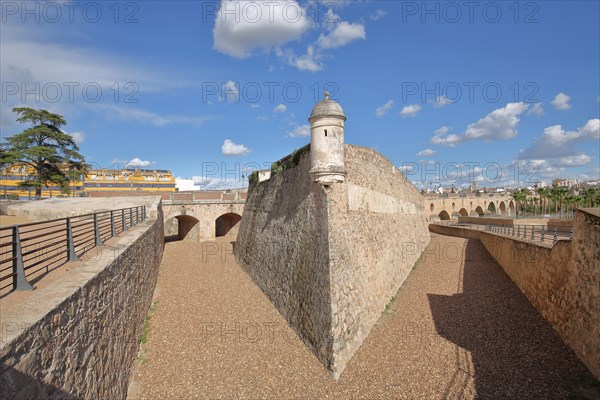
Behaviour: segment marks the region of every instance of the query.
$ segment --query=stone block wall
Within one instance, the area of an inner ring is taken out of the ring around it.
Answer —
[[[312,352],[329,368],[331,361],[332,344],[330,332],[331,324],[327,197],[322,187],[312,183],[309,177],[309,159],[307,151],[299,161],[298,165],[274,175],[267,181],[251,184],[234,249],[237,261],[253,279]]]
[[[153,295],[164,246],[162,209],[159,203],[153,213],[155,218],[143,222],[127,232],[113,245],[102,247],[100,256],[70,271],[62,278],[51,285],[35,291],[21,304],[11,307],[3,307],[0,317],[3,329],[0,345],[0,398],[109,399],[125,399],[133,364],[136,358],[145,318]]]
[[[573,241],[560,240],[554,244],[550,242],[542,243],[504,236],[489,232],[435,225],[430,225],[430,230],[437,233],[480,240],[487,250],[545,319],[550,323],[562,339],[580,358],[595,376],[600,379],[600,211],[577,210],[574,222],[574,236]]]
[[[572,274],[570,278],[571,293],[574,312],[570,314],[566,335],[569,339],[565,340],[584,362],[595,376],[600,380],[600,209],[583,209],[576,212],[574,223],[574,233],[571,266]]]
[[[414,265],[429,242],[430,237],[423,214],[423,199],[421,194],[391,162],[372,149],[351,145],[345,145],[345,153],[347,176],[344,184],[332,187],[328,196],[330,203],[337,205],[330,208],[329,232],[332,304],[332,328],[334,352],[333,367],[334,376],[339,375],[363,342],[387,305],[408,276]]]
[[[347,182],[325,186],[311,181],[309,174],[309,153],[304,149],[299,157],[286,158],[284,170],[263,182],[251,184],[234,252],[238,261],[270,299],[311,350],[337,379],[340,375],[410,271],[429,241],[429,235],[423,216],[422,196],[396,167],[374,150],[345,144]],[[299,164],[290,166],[289,161],[295,159]]]

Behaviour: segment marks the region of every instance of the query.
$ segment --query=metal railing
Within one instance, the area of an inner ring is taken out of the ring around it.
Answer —
[[[146,206],[132,207],[58,219],[10,226],[0,228],[0,297],[5,295],[15,290],[32,290],[31,282],[37,281],[51,271],[69,262],[76,261],[88,251],[93,248],[103,245],[105,241],[115,237],[146,219]]]
[[[474,230],[485,231],[510,237],[537,242],[548,243],[553,244],[559,240],[573,240],[573,227],[563,228],[554,227],[549,229],[546,225],[526,225],[490,224],[486,225],[482,224],[461,223],[447,220],[445,221],[432,222],[439,225],[460,228],[464,228]]]
[[[506,236],[541,242],[555,243],[560,239],[573,240],[573,227],[569,227],[567,231],[565,228],[559,230],[557,226],[551,229],[544,225],[486,225],[486,231],[492,232]]]

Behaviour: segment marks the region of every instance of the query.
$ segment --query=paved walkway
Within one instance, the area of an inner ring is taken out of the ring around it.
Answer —
[[[148,340],[137,364],[129,394],[129,399],[298,398],[356,398],[433,399],[437,398],[562,399],[589,389],[585,384],[591,378],[586,370],[477,241],[434,235],[427,253],[399,291],[391,311],[383,315],[338,381],[334,381],[288,326],[285,321],[253,282],[236,264],[228,241],[199,244],[176,242],[167,244],[160,273],[156,296],[157,304]]]

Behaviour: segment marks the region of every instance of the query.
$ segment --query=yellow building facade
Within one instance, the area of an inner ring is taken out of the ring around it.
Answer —
[[[164,192],[174,192],[176,183],[172,173],[167,170],[130,169],[97,169],[91,170],[84,176],[74,173],[66,173],[70,179],[68,191],[57,185],[42,188],[42,197],[86,196],[84,194],[93,191],[141,191]],[[35,188],[30,188],[19,186],[20,182],[27,181],[36,174],[32,167],[22,164],[15,164],[0,171],[0,197],[12,197],[27,198],[35,196]]]

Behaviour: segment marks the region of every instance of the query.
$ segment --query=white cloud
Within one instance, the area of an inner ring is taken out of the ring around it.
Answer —
[[[239,93],[238,84],[235,82],[230,80],[225,83],[225,84],[223,88],[222,99],[220,99],[224,102],[238,102],[239,100]]]
[[[88,84],[101,86],[105,99],[112,100],[116,82],[120,84],[119,88],[123,96],[133,92],[122,87],[127,83],[134,82],[138,91],[155,92],[190,83],[176,77],[155,69],[132,58],[115,55],[93,47],[80,47],[64,45],[64,42],[56,43],[52,41],[57,35],[52,24],[43,24],[38,27],[34,24],[22,25],[3,24],[0,39],[3,54],[11,57],[2,57],[0,62],[3,82],[24,82],[31,88],[36,81],[42,86],[49,84],[58,84],[62,90],[61,100],[69,100],[69,87],[65,83],[74,82],[72,89],[77,97],[72,101],[81,101],[83,86]],[[90,98],[94,92],[91,88],[89,92]],[[49,97],[54,97],[54,92],[50,91]]]
[[[226,139],[222,146],[222,154],[228,156],[242,156],[247,155],[252,151],[243,144],[237,144],[230,140],[231,139]]]
[[[450,128],[446,126],[442,126],[434,131],[434,134],[437,135],[442,135],[448,133],[450,130]]]
[[[433,107],[436,108],[441,108],[449,104],[453,103],[453,101],[448,98],[444,96],[437,96],[433,103]]]
[[[400,115],[403,117],[415,117],[417,114],[422,108],[419,104],[413,104],[411,105],[406,106],[401,110]]]
[[[256,103],[253,103],[249,106],[253,109],[261,108],[260,107],[260,105]]]
[[[163,126],[180,124],[191,125],[197,127],[201,126],[207,121],[213,119],[213,117],[207,116],[189,116],[161,115],[144,109],[128,107],[122,105],[112,104],[89,104],[90,108],[95,111],[104,111],[108,119],[112,119],[116,118],[128,121],[132,121],[140,123],[149,124],[156,126]]]
[[[307,71],[314,72],[321,71],[324,67],[322,62],[323,56],[319,50],[315,50],[314,46],[308,46],[306,54],[299,56],[296,55],[293,50],[289,49],[284,51],[277,48],[276,52],[277,56],[284,62],[302,71]]]
[[[125,167],[129,166],[134,167],[139,167],[144,168],[157,163],[155,161],[141,160],[140,158],[136,157],[126,163],[124,166]]]
[[[517,128],[520,121],[520,115],[528,108],[528,104],[522,103],[509,103],[504,107],[495,110],[476,122],[469,124],[464,132],[458,135],[452,134],[444,136],[447,132],[437,134],[431,139],[431,143],[436,144],[453,147],[464,142],[474,140],[505,140],[513,138],[517,135]]]
[[[84,142],[85,138],[85,134],[82,132],[75,132],[71,133],[67,133],[72,137],[74,141],[77,145],[81,145]]]
[[[199,186],[199,190],[218,190],[237,189],[241,188],[245,185],[247,188],[247,184],[245,183],[245,179],[225,179],[212,177],[198,176],[193,176],[192,178],[195,186]]]
[[[560,92],[562,93],[557,94],[554,99],[551,103],[553,107],[557,110],[567,110],[571,108],[571,105],[567,103],[570,101],[570,96],[566,95],[567,94]]]
[[[306,124],[307,125],[299,125],[297,126],[291,131],[286,134],[286,137],[293,137],[291,138],[300,137],[306,137],[310,136],[310,125]]]
[[[394,105],[394,101],[392,100],[389,101],[380,107],[376,109],[376,113],[375,111],[377,117],[383,117],[386,113],[392,109]]]
[[[283,113],[287,111],[287,109],[286,105],[282,104],[278,104],[273,110],[274,113]]]
[[[453,147],[455,146],[461,142],[461,138],[457,135],[456,134],[452,134],[445,136],[442,134],[438,135],[434,135],[430,141],[433,144]]]
[[[323,49],[332,49],[341,47],[359,39],[366,39],[365,25],[357,23],[350,23],[343,21],[336,25],[334,29],[330,33],[326,35],[321,34],[317,41],[318,46]]]
[[[416,156],[421,157],[431,156],[435,154],[436,153],[434,150],[430,149],[424,149],[416,154]]]
[[[376,21],[384,17],[387,13],[386,11],[379,9],[369,17],[374,21]]]
[[[581,153],[581,154],[572,155],[572,156],[559,157],[556,161],[556,166],[568,167],[572,167],[583,166],[589,164],[592,159],[591,157],[585,154]]]
[[[529,115],[533,114],[537,116],[541,116],[544,115],[545,112],[540,102],[536,102],[527,112],[527,115]]]
[[[535,140],[530,147],[519,152],[518,158],[527,160],[536,159],[552,159],[562,165],[571,166],[585,161],[589,162],[591,160],[586,155],[578,151],[575,146],[590,141],[597,144],[600,140],[600,119],[589,119],[586,124],[575,131],[565,131],[560,125],[556,125],[545,128],[541,136]]]
[[[254,50],[261,48],[267,51],[274,47],[281,46],[291,41],[299,39],[310,26],[309,22],[306,17],[306,11],[294,0],[262,1],[222,0],[217,14],[213,30],[214,48],[223,53],[236,58],[246,58],[251,56]]]

